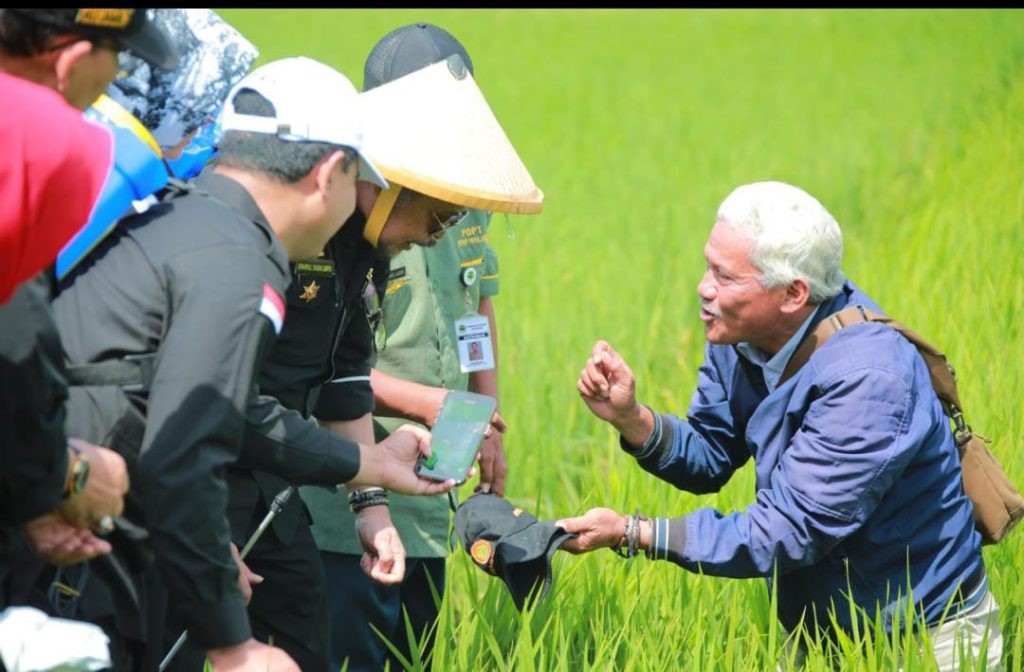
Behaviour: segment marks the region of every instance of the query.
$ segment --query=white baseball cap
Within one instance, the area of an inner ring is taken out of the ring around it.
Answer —
[[[271,62],[255,69],[232,88],[221,111],[220,126],[223,131],[241,131],[274,135],[281,140],[297,142],[310,141],[342,145],[353,148],[359,156],[359,177],[386,189],[388,183],[374,165],[363,153],[363,117],[358,93],[355,87],[342,73],[318,61],[305,57],[292,57]],[[234,111],[232,101],[241,89],[252,89],[268,100],[275,107],[275,117],[269,117],[240,114]]]

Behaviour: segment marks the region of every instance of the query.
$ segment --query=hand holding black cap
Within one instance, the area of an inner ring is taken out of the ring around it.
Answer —
[[[24,19],[56,29],[79,34],[87,39],[104,37],[112,40],[122,49],[128,50],[161,70],[174,70],[178,64],[178,52],[170,38],[150,20],[146,9],[134,8],[99,9],[95,8],[57,8],[53,9],[8,9]]]
[[[535,585],[540,582],[541,588],[535,599],[541,599],[548,593],[552,580],[551,558],[560,545],[575,535],[555,526],[554,521],[541,521],[496,494],[480,493],[467,498],[455,511],[454,526],[457,534],[476,565],[491,575],[501,578],[508,588],[518,609],[522,609]]]

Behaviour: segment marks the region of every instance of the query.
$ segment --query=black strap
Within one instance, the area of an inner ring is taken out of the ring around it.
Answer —
[[[127,392],[147,392],[150,388],[153,377],[156,354],[143,354],[139,355],[130,355],[118,360],[109,360],[100,362],[67,366],[66,373],[69,386],[120,386]]]

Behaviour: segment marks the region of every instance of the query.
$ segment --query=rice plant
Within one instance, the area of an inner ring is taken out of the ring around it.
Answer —
[[[819,198],[844,227],[846,272],[891,314],[941,347],[957,368],[966,413],[1018,484],[1024,485],[1024,383],[1020,374],[1024,315],[1024,12],[1010,10],[405,10],[223,10],[223,15],[261,48],[261,62],[300,53],[335,65],[360,86],[363,60],[375,41],[394,27],[419,20],[437,23],[460,37],[474,60],[476,80],[546,197],[541,216],[495,217],[490,236],[502,263],[498,309],[502,408],[509,425],[506,447],[511,468],[506,497],[544,519],[575,515],[597,505],[670,517],[701,507],[740,510],[754,499],[749,466],[715,496],[680,493],[644,473],[619,449],[616,436],[586,411],[575,390],[575,380],[596,338],[618,347],[638,376],[640,399],[657,409],[685,414],[702,356],[703,339],[694,289],[703,271],[702,248],[718,204],[734,186],[771,178],[795,183]],[[794,665],[763,580],[730,580],[696,575],[666,563],[621,559],[608,552],[556,556],[554,588],[545,600],[520,615],[501,582],[481,573],[459,548],[452,555],[433,657],[438,670],[770,670]],[[887,633],[871,620],[857,636],[808,646],[803,670],[930,670],[935,666],[906,629]],[[1022,669],[1024,583],[1020,574],[1024,532],[1016,531],[1005,543],[984,550],[992,591],[1000,603],[1006,670]]]

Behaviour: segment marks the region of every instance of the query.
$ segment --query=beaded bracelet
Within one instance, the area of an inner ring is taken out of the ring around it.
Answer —
[[[389,506],[388,492],[384,488],[376,487],[371,487],[351,492],[348,497],[349,508],[352,513],[356,514],[367,508],[380,505]]]
[[[626,527],[621,541],[612,550],[621,557],[629,559],[635,557],[640,550],[641,528],[640,521],[651,521],[649,517],[642,515],[637,510],[634,515],[626,517]],[[645,555],[650,558],[649,548]],[[624,552],[621,547],[626,547]]]

